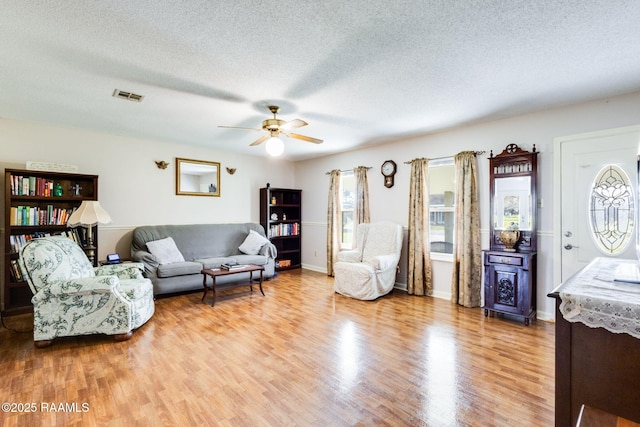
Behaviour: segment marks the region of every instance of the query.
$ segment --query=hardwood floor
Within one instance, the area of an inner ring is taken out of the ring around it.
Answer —
[[[129,426],[342,426],[361,425],[422,426],[551,426],[554,422],[554,332],[552,323],[537,321],[529,327],[504,319],[484,317],[482,309],[465,309],[442,299],[409,296],[399,290],[372,302],[353,300],[333,293],[331,277],[306,270],[291,270],[264,284],[265,297],[255,287],[252,295],[246,287],[220,292],[214,308],[197,293],[156,300],[156,314],[125,343],[102,336],[63,338],[44,350],[34,348],[31,334],[19,334],[0,328],[0,398],[24,412],[2,412],[0,425]],[[30,315],[4,319],[9,328],[31,328]]]

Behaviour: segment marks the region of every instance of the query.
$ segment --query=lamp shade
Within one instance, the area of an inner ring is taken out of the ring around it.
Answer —
[[[281,156],[284,151],[284,145],[283,141],[276,137],[272,136],[267,140],[266,145],[266,152],[272,156]]]
[[[112,221],[109,215],[100,205],[98,201],[87,201],[83,201],[78,209],[74,211],[67,221],[67,225],[71,227],[80,226],[92,226],[101,223],[108,223]]]

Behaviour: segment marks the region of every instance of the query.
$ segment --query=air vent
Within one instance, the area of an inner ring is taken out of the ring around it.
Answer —
[[[113,93],[113,96],[117,98],[124,99],[131,101],[138,102],[142,102],[144,96],[142,95],[116,89],[115,89]]]

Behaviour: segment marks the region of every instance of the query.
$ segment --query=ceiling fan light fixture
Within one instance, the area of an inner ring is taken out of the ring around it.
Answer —
[[[284,144],[282,140],[272,135],[266,142],[266,150],[269,155],[276,157],[282,155],[284,151]]]
[[[296,119],[289,121],[279,120],[276,115],[279,110],[278,106],[269,106],[269,110],[274,114],[273,118],[262,121],[262,129],[231,126],[217,126],[222,128],[241,129],[246,130],[263,131],[268,132],[251,143],[250,146],[256,146],[261,144],[266,141],[266,150],[269,155],[274,156],[279,156],[283,154],[284,150],[284,144],[282,140],[277,137],[282,134],[287,137],[317,144],[323,143],[323,140],[290,132],[291,129],[300,128],[309,124],[301,119]]]

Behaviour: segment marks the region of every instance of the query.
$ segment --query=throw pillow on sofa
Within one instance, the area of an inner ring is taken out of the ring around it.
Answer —
[[[184,262],[185,260],[183,256],[177,247],[171,236],[163,239],[152,241],[146,243],[149,252],[155,256],[158,260],[159,264],[167,264],[179,262]]]
[[[249,255],[257,255],[264,244],[268,243],[270,241],[255,231],[251,229],[244,241],[239,247],[238,249],[242,252]]]

